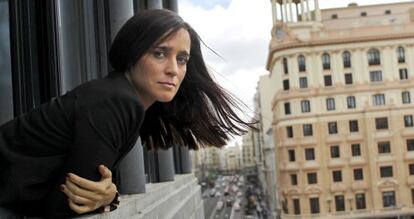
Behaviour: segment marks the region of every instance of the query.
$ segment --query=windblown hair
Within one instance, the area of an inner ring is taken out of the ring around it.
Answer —
[[[109,60],[115,71],[111,73],[123,73],[127,71],[148,51],[159,44],[182,28],[186,29],[189,33],[191,40],[190,57],[187,64],[187,72],[175,97],[169,103],[156,102],[146,110],[144,121],[140,131],[141,140],[148,149],[168,148],[173,145],[187,146],[192,149],[196,149],[200,146],[211,146],[220,147],[224,146],[231,135],[241,135],[249,128],[255,129],[254,122],[247,122],[240,118],[233,109],[241,110],[241,102],[226,91],[213,80],[208,71],[201,52],[200,38],[190,25],[175,13],[167,10],[146,10],[139,13],[127,21],[118,33],[109,52]]]

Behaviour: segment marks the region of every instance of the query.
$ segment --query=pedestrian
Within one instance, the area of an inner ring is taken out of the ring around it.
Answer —
[[[87,82],[39,107],[0,126],[0,207],[30,216],[64,217],[116,208],[116,187],[112,182],[111,172],[116,169],[120,160],[131,150],[139,136],[147,150],[165,149],[177,144],[194,149],[205,146],[223,147],[231,135],[240,135],[248,128],[254,127],[252,122],[242,120],[234,109],[241,110],[239,102],[216,83],[209,74],[201,52],[200,38],[190,25],[175,13],[167,10],[147,10],[138,13],[127,21],[116,36],[109,52],[109,60],[114,70],[104,79]]]

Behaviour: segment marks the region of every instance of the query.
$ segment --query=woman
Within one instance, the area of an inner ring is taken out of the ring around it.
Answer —
[[[94,202],[95,207],[108,206],[108,200],[112,201],[114,192],[110,180],[110,171],[100,165],[104,165],[112,170],[116,169],[120,161],[130,150],[140,135],[144,146],[150,149],[167,148],[175,144],[186,145],[190,148],[197,149],[199,145],[223,147],[231,134],[242,134],[246,128],[253,127],[251,123],[243,121],[231,108],[238,106],[234,99],[211,79],[202,56],[199,37],[195,31],[175,13],[165,10],[147,10],[139,13],[126,22],[116,36],[109,53],[109,60],[114,69],[105,79],[88,82],[36,109],[11,121],[0,127],[0,204],[30,215],[57,216],[71,216],[93,210],[84,206],[90,206],[92,193],[99,193],[95,183],[108,186],[102,193],[100,203]],[[83,188],[80,193],[76,187]]]

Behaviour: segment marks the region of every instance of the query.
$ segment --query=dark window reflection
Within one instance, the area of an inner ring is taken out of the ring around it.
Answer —
[[[8,0],[0,0],[0,62],[1,69],[0,74],[0,124],[1,124],[13,118],[12,84],[11,69],[10,44],[9,14],[9,5]]]

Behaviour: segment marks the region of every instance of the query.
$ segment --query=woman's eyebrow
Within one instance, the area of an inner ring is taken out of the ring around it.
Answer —
[[[167,46],[155,46],[154,49],[160,49],[164,51],[167,51],[168,52],[172,50],[172,48]],[[182,50],[178,52],[180,53],[178,54],[185,55],[189,56],[189,51],[185,50]]]

